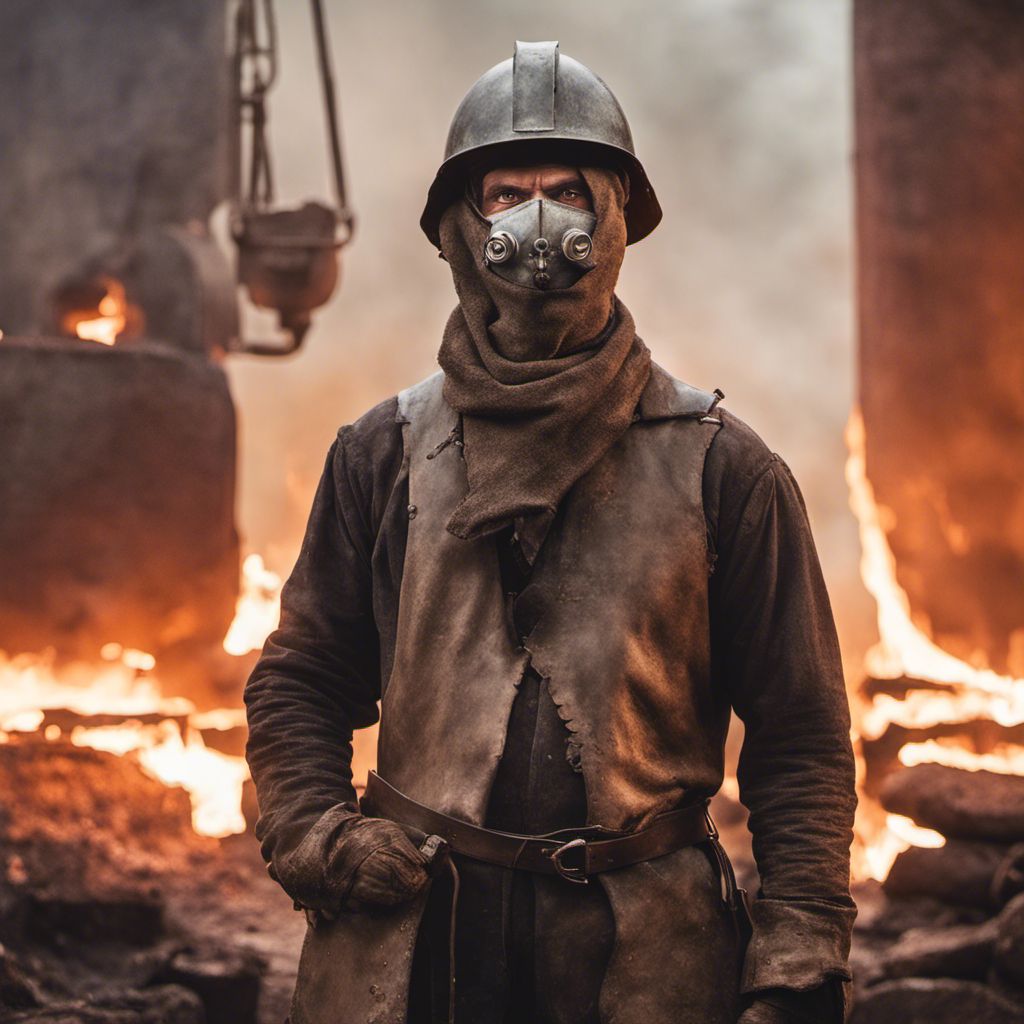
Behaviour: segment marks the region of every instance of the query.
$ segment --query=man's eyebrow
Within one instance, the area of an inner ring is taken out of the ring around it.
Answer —
[[[562,190],[571,188],[583,192],[587,192],[588,190],[585,180],[579,175],[556,180],[545,188],[544,191]]]
[[[486,193],[491,194],[497,191],[509,191],[522,192],[527,190],[529,186],[524,186],[513,181],[503,180],[499,179],[487,186]]]

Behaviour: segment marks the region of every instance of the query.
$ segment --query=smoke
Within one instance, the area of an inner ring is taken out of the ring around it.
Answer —
[[[850,49],[849,0],[638,0],[628,5],[606,0],[522,0],[512,5],[489,0],[348,4],[327,0],[351,198],[359,219],[357,240],[345,251],[341,291],[319,315],[303,352],[287,362],[233,358],[228,364],[242,422],[240,520],[247,549],[263,551],[274,569],[289,570],[324,456],[338,426],[433,370],[443,324],[455,301],[450,274],[417,227],[425,193],[440,160],[450,117],[468,86],[488,67],[512,54],[514,39],[552,39],[603,77],[628,113],[637,146],[666,213],[656,233],[628,251],[619,288],[656,360],[680,377],[704,388],[723,387],[727,407],[753,426],[790,464],[804,490],[847,651],[860,660],[870,616],[857,576],[858,540],[846,503],[842,430],[853,398]],[[328,195],[322,109],[307,5],[280,3],[281,78],[271,98],[271,127],[282,201]]]

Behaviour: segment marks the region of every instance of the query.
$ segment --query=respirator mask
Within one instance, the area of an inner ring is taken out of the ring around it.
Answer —
[[[592,236],[597,220],[593,213],[547,199],[535,199],[518,205],[509,211],[488,219],[491,229],[483,249],[484,261],[491,271],[512,283],[541,290],[568,288],[595,266],[592,256]]]

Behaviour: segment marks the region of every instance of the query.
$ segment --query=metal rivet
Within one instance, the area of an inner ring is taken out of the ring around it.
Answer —
[[[410,520],[416,517],[418,509],[416,505],[412,504],[407,506],[408,517]]]

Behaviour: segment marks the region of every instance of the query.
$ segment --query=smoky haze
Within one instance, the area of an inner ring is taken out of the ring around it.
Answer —
[[[245,550],[262,551],[271,567],[286,573],[295,557],[313,490],[337,427],[433,370],[443,326],[455,300],[448,270],[419,230],[418,220],[455,107],[476,76],[512,53],[514,39],[553,39],[606,80],[628,114],[637,148],[665,210],[664,222],[652,236],[628,250],[618,290],[658,362],[685,381],[726,391],[726,407],[753,426],[792,467],[804,491],[839,621],[848,668],[854,675],[868,635],[871,614],[857,578],[858,538],[845,501],[843,427],[854,397],[851,247],[851,131],[849,3],[840,0],[636,0],[628,5],[608,0],[541,0],[356,4],[327,0],[351,201],[358,217],[358,237],[344,253],[341,290],[317,316],[304,350],[288,361],[230,358],[229,371],[241,419],[240,520]],[[278,3],[281,75],[269,109],[279,197],[284,203],[328,194],[322,106],[307,4]]]

